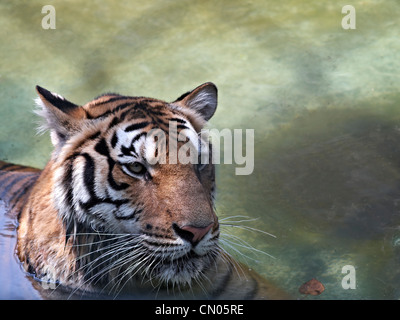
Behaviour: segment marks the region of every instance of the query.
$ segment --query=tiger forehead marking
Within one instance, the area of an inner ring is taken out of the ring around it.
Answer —
[[[189,121],[185,120],[182,115],[177,115],[176,113],[168,112],[167,116],[162,118],[158,115],[149,120],[149,117],[144,117],[139,120],[135,119],[135,122],[126,121],[114,125],[108,136],[107,140],[113,149],[118,150],[118,157],[120,161],[130,161],[131,157],[151,163],[155,162],[154,158],[160,156],[157,152],[165,152],[167,158],[169,155],[170,144],[167,142],[170,138],[176,141],[178,137],[182,136],[182,132],[185,131],[184,137],[190,141],[196,150],[200,151],[199,144],[199,138],[197,133]],[[160,137],[155,135],[161,132],[165,141],[160,141]],[[160,147],[162,142],[164,142],[165,150]],[[114,119],[110,122],[117,123]]]
[[[179,134],[181,130],[185,130],[187,139],[188,138],[197,150],[199,147],[199,143],[196,130],[181,112],[170,108],[166,103],[160,100],[138,97],[126,97],[114,94],[107,94],[89,103],[83,107],[88,118],[92,119],[110,116],[111,120],[108,126],[110,138],[107,139],[112,148],[120,148],[119,156],[122,160],[125,156],[132,156],[145,158],[145,160],[150,160],[154,157],[154,153],[158,151],[156,147],[157,144],[152,137],[147,136],[149,132],[156,129],[161,130],[167,138],[171,133],[171,123],[174,123],[175,134]],[[169,144],[167,147],[164,151],[168,152]],[[141,154],[144,150],[145,154]],[[146,142],[142,147],[143,142]]]

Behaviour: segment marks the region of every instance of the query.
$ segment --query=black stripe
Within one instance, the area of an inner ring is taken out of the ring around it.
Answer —
[[[128,114],[132,114],[132,110],[130,109],[129,109],[125,111],[120,114],[120,117],[119,122],[123,122]]]
[[[159,110],[151,110],[151,112],[153,115],[160,116],[165,116],[165,113]]]
[[[39,174],[38,174],[35,176],[30,177],[24,183],[24,187],[14,193],[8,201],[11,206],[10,209],[10,211],[14,210],[14,209],[19,203],[19,198],[25,194],[33,185],[35,183],[39,176]]]
[[[157,101],[156,99],[141,97],[137,97],[140,99],[141,99],[139,103],[137,104],[145,105],[149,103],[152,103]]]
[[[137,157],[139,156],[138,153],[137,153],[135,148],[134,145],[131,145],[130,150],[131,153],[129,154],[132,155],[132,154]]]
[[[124,146],[122,146],[121,149],[122,154],[126,156],[132,156],[131,152],[131,148],[128,148]]]
[[[247,292],[245,296],[244,295],[244,300],[253,300],[256,295],[258,291],[258,284],[256,279],[252,278],[252,284],[253,286],[251,290]]]
[[[170,123],[168,121],[168,123],[159,118],[153,118],[152,116],[152,123],[155,127],[159,126],[160,127],[164,127],[169,129],[169,127]]]
[[[63,184],[66,188],[66,199],[64,205],[70,209],[72,217],[75,211],[74,207],[71,205],[73,201],[73,189],[72,185],[73,165],[74,160],[79,156],[79,153],[74,153],[74,154],[68,157],[66,162],[65,163],[66,169],[64,172],[63,179],[62,177]],[[66,231],[65,244],[67,243],[69,239],[72,234],[71,229],[71,223],[65,219],[63,219],[64,227],[65,225]]]
[[[107,144],[104,138],[103,138],[96,144],[95,149],[98,153],[106,157],[108,162],[109,168],[108,177],[108,181],[111,187],[115,190],[123,190],[129,187],[129,185],[125,183],[118,184],[114,179],[112,175],[112,172],[115,165],[115,161],[111,158]]]
[[[167,120],[171,121],[175,121],[183,124],[187,122],[186,121],[179,118],[170,118]]]
[[[96,132],[90,136],[86,139],[82,139],[80,143],[77,145],[76,145],[74,149],[77,150],[78,150],[84,145],[87,143],[92,141],[98,138],[101,134],[101,132],[99,131],[97,132]]]
[[[14,176],[15,178],[15,174],[13,174],[13,171],[7,171],[2,174],[0,180],[1,178],[1,184],[3,185],[9,182],[9,180],[13,178]]]
[[[118,207],[129,202],[129,200],[128,199],[118,200],[114,200],[108,197],[109,198],[100,199],[95,196],[85,203],[81,201],[79,203],[82,208],[87,210],[93,207],[98,204],[111,204],[116,206],[117,207]]]
[[[69,207],[70,207],[70,203],[72,203],[73,197],[72,174],[73,176],[73,163],[75,160],[80,154],[78,153],[74,153],[74,154],[70,156],[67,160],[66,164],[66,168],[63,179],[63,185],[67,187],[66,200],[68,203],[64,204]]]
[[[85,153],[81,155],[86,159],[84,160],[86,160],[84,172],[84,182],[92,199],[97,203],[109,203],[118,206],[128,202],[129,201],[125,199],[123,200],[112,200],[111,198],[99,199],[96,195],[94,189],[95,191],[95,164],[92,158],[89,154]]]
[[[229,264],[229,268],[227,272],[222,279],[218,285],[213,291],[211,294],[211,299],[216,299],[223,293],[231,278],[232,272],[232,266],[233,265]]]
[[[80,155],[85,158],[85,164],[83,176],[84,183],[88,192],[89,193],[91,198],[97,198],[94,190],[95,186],[94,181],[95,183],[95,164],[92,158],[89,154],[85,153],[84,153]]]
[[[121,117],[124,116],[124,119],[129,113],[130,117],[128,119],[128,121],[136,120],[141,119],[147,119],[148,117],[145,111],[141,109],[130,109],[128,110],[127,110],[122,113],[121,112]]]
[[[12,194],[11,198],[8,199],[9,209],[10,212],[15,213],[19,216],[21,214],[23,206],[26,202],[26,198],[24,196],[30,192],[33,186],[37,180],[39,176],[38,174],[37,176],[26,178],[28,179],[23,182],[24,186],[16,192]],[[13,211],[18,208],[19,210],[16,212]]]
[[[112,159],[113,163],[114,164],[110,165],[108,176],[108,182],[113,189],[118,191],[126,189],[130,186],[129,185],[125,183],[118,184],[114,179],[112,175],[112,171],[115,164],[115,163]],[[110,161],[109,162],[110,164]]]
[[[144,132],[142,132],[138,134],[132,139],[131,143],[132,145],[141,138],[141,137],[146,135],[148,133]]]
[[[96,144],[95,149],[95,151],[104,156],[108,157],[110,156],[109,153],[108,147],[105,139],[103,138]]]
[[[138,153],[137,153],[135,148],[133,144],[142,137],[142,136],[147,134],[146,132],[142,132],[138,134],[132,139],[130,147],[128,147],[122,146],[121,149],[122,154],[126,156],[132,156],[132,152],[134,156],[138,157]]]
[[[90,212],[90,209],[96,205],[99,204],[106,202],[97,198],[93,198],[87,202],[83,203],[85,202],[79,201],[79,203],[80,207],[88,214],[89,214],[99,220],[103,223],[107,223],[106,219],[102,217],[101,213],[97,212]]]
[[[104,115],[109,113],[111,112],[113,113],[124,109],[131,106],[135,106],[136,104],[136,103],[132,101],[130,102],[124,103],[120,105],[119,105],[112,110],[108,111],[104,114],[98,117],[103,117]]]
[[[127,199],[121,200],[114,200],[110,198],[101,199],[96,196],[95,191],[95,164],[93,158],[87,153],[80,154],[85,158],[85,165],[83,179],[84,179],[84,183],[90,196],[90,200],[84,203],[80,201],[80,206],[87,211],[94,206],[98,204],[107,203],[114,205],[118,207],[123,204],[127,203],[128,201]],[[101,216],[97,215],[95,216],[104,222],[105,221]]]
[[[136,123],[129,126],[125,129],[125,132],[129,132],[144,128],[145,127],[149,125],[149,123],[147,122],[142,122],[140,123]]]
[[[177,129],[189,129],[187,126],[180,124],[178,126],[177,124]]]
[[[0,170],[4,170],[10,167],[15,166],[14,164],[8,163],[4,163],[6,164],[2,166],[1,165]]]
[[[29,169],[29,167],[22,166],[14,164],[12,164],[3,170],[5,171],[0,173],[6,174],[7,173],[15,172],[20,173],[24,172],[25,169]],[[0,170],[1,171],[1,168]]]
[[[135,103],[131,102],[129,102],[120,105],[116,107],[112,110],[109,110],[100,115],[95,117],[95,119],[101,118],[107,116],[116,112],[124,109],[131,106],[135,106]],[[93,119],[93,116],[90,115],[89,119]]]
[[[118,138],[116,130],[113,135],[111,140],[111,144],[112,148],[116,148],[115,147],[118,142]]]
[[[120,122],[120,119],[118,117],[114,117],[110,124],[109,125],[108,129],[110,129],[116,125]]]
[[[192,92],[193,91],[189,91],[183,94],[174,101],[175,102],[181,101],[182,100]]]
[[[66,230],[65,242],[65,246],[66,246],[68,241],[71,236],[76,234],[77,233],[75,228],[76,226],[76,222],[74,218],[70,218],[69,220],[63,219]]]
[[[130,215],[126,216],[122,216],[114,215],[116,219],[121,220],[129,220],[135,218],[137,214],[140,214],[143,210],[141,209],[137,210],[135,209]]]
[[[101,132],[99,132],[101,131],[97,132],[89,137],[88,136],[88,140],[94,140],[100,136]]]
[[[95,107],[109,103],[111,103],[115,101],[127,99],[126,100],[136,99],[133,97],[129,97],[123,96],[113,93],[108,93],[104,94],[103,94],[95,98],[94,100],[97,100],[101,98],[101,97],[108,96],[115,96],[105,101],[97,102],[92,106]]]
[[[3,199],[6,195],[12,188],[16,184],[28,177],[34,175],[36,175],[36,173],[27,173],[27,174],[15,176],[3,189],[2,187],[2,193],[0,194],[0,198]],[[10,181],[9,179],[8,181]]]
[[[137,110],[141,110],[145,112],[147,112],[149,111],[149,107],[148,103],[150,102],[154,102],[154,99],[153,101],[148,99],[143,99],[145,100],[142,100],[137,103],[136,103],[134,107],[135,111]]]

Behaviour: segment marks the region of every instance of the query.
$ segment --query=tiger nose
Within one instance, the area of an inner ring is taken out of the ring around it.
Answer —
[[[195,246],[200,242],[213,226],[213,223],[210,223],[208,226],[204,227],[200,227],[188,225],[181,227],[175,224],[173,224],[173,228],[177,235],[183,239],[188,241],[194,246]]]

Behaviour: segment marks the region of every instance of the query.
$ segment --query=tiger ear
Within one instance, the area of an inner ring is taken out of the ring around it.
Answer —
[[[186,108],[193,111],[197,114],[201,116],[203,120],[208,121],[214,114],[216,110],[217,106],[217,98],[218,94],[217,88],[212,82],[207,82],[197,87],[193,90],[184,94],[177,99],[173,104],[178,105],[184,107],[182,111]]]
[[[40,109],[36,113],[41,116],[46,120],[45,124],[41,126],[40,130],[43,131],[50,129],[50,133],[52,142],[55,147],[60,147],[73,135],[81,130],[83,122],[86,117],[86,114],[82,107],[74,104],[70,102],[61,96],[55,93],[53,93],[39,86],[35,86],[39,97],[35,100]]]

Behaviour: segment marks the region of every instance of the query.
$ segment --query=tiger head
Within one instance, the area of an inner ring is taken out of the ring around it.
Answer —
[[[39,87],[37,103],[40,107],[39,114],[47,120],[43,128],[49,130],[54,148],[51,163],[54,173],[52,179],[52,197],[60,219],[64,225],[67,241],[77,241],[79,234],[101,234],[120,237],[120,250],[115,250],[115,255],[131,256],[123,262],[138,274],[144,274],[165,283],[189,284],[213,263],[218,251],[219,224],[213,205],[215,174],[210,145],[199,135],[204,125],[214,114],[217,104],[217,89],[213,83],[205,83],[170,103],[152,98],[124,96],[117,94],[105,94],[82,106],[77,105],[56,94]],[[209,161],[195,161],[204,158]]]

